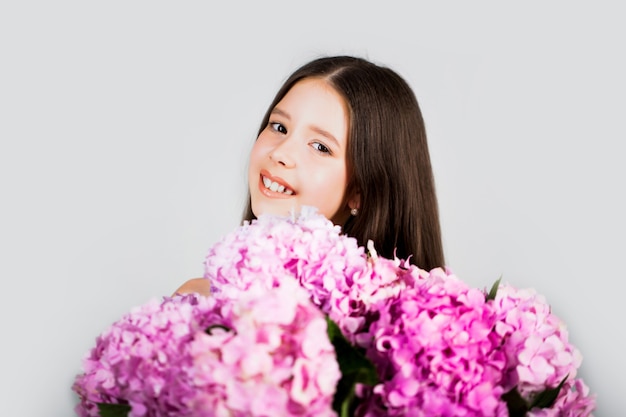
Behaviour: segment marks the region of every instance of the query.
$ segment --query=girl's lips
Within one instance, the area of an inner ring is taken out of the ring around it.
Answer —
[[[268,197],[275,198],[288,198],[293,196],[296,194],[292,187],[286,181],[279,177],[272,176],[269,172],[265,170],[261,170],[259,177],[259,181],[258,185],[261,193]],[[273,187],[268,187],[267,182],[271,182]]]

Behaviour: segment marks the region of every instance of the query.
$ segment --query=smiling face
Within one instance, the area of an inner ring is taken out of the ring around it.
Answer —
[[[290,215],[293,209],[298,213],[303,205],[313,206],[336,224],[343,224],[348,217],[348,208],[343,204],[347,181],[346,157],[349,122],[347,106],[343,98],[322,79],[308,78],[295,84],[271,112],[268,124],[258,137],[251,152],[249,166],[249,183],[252,211],[258,218],[261,214]]]

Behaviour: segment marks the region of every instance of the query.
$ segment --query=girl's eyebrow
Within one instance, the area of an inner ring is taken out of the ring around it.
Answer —
[[[291,120],[291,119],[288,113],[276,107],[273,110],[272,108],[271,114],[276,114],[284,117],[289,120]]]
[[[323,136],[335,144],[336,147],[341,147],[338,140],[329,132],[317,126],[313,125],[314,126],[310,126],[310,129]],[[276,107],[270,112],[273,114],[279,115],[286,118],[287,120],[291,120],[290,115],[286,112]]]

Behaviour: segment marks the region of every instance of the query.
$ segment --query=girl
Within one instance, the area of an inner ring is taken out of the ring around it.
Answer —
[[[249,161],[249,198],[242,220],[251,220],[264,213],[287,215],[305,205],[313,206],[363,245],[372,240],[378,253],[388,258],[410,259],[411,263],[427,270],[444,265],[444,259],[435,187],[424,123],[416,97],[406,81],[392,70],[358,57],[335,56],[315,59],[296,70],[279,90],[264,116]],[[208,294],[210,284],[203,277],[186,281],[176,292],[182,293],[193,292]]]

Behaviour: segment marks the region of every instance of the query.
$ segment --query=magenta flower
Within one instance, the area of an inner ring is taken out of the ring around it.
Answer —
[[[370,393],[365,390],[361,394],[371,395],[359,412],[366,416],[467,416],[506,415],[506,406],[500,397],[505,392],[499,384],[505,367],[505,357],[498,349],[500,339],[491,331],[496,319],[495,313],[482,292],[469,288],[454,276],[440,269],[433,269],[428,277],[416,281],[415,285],[404,290],[381,304],[378,309],[380,319],[372,323],[370,330],[374,338],[373,342],[367,353],[379,370],[381,381]]]

